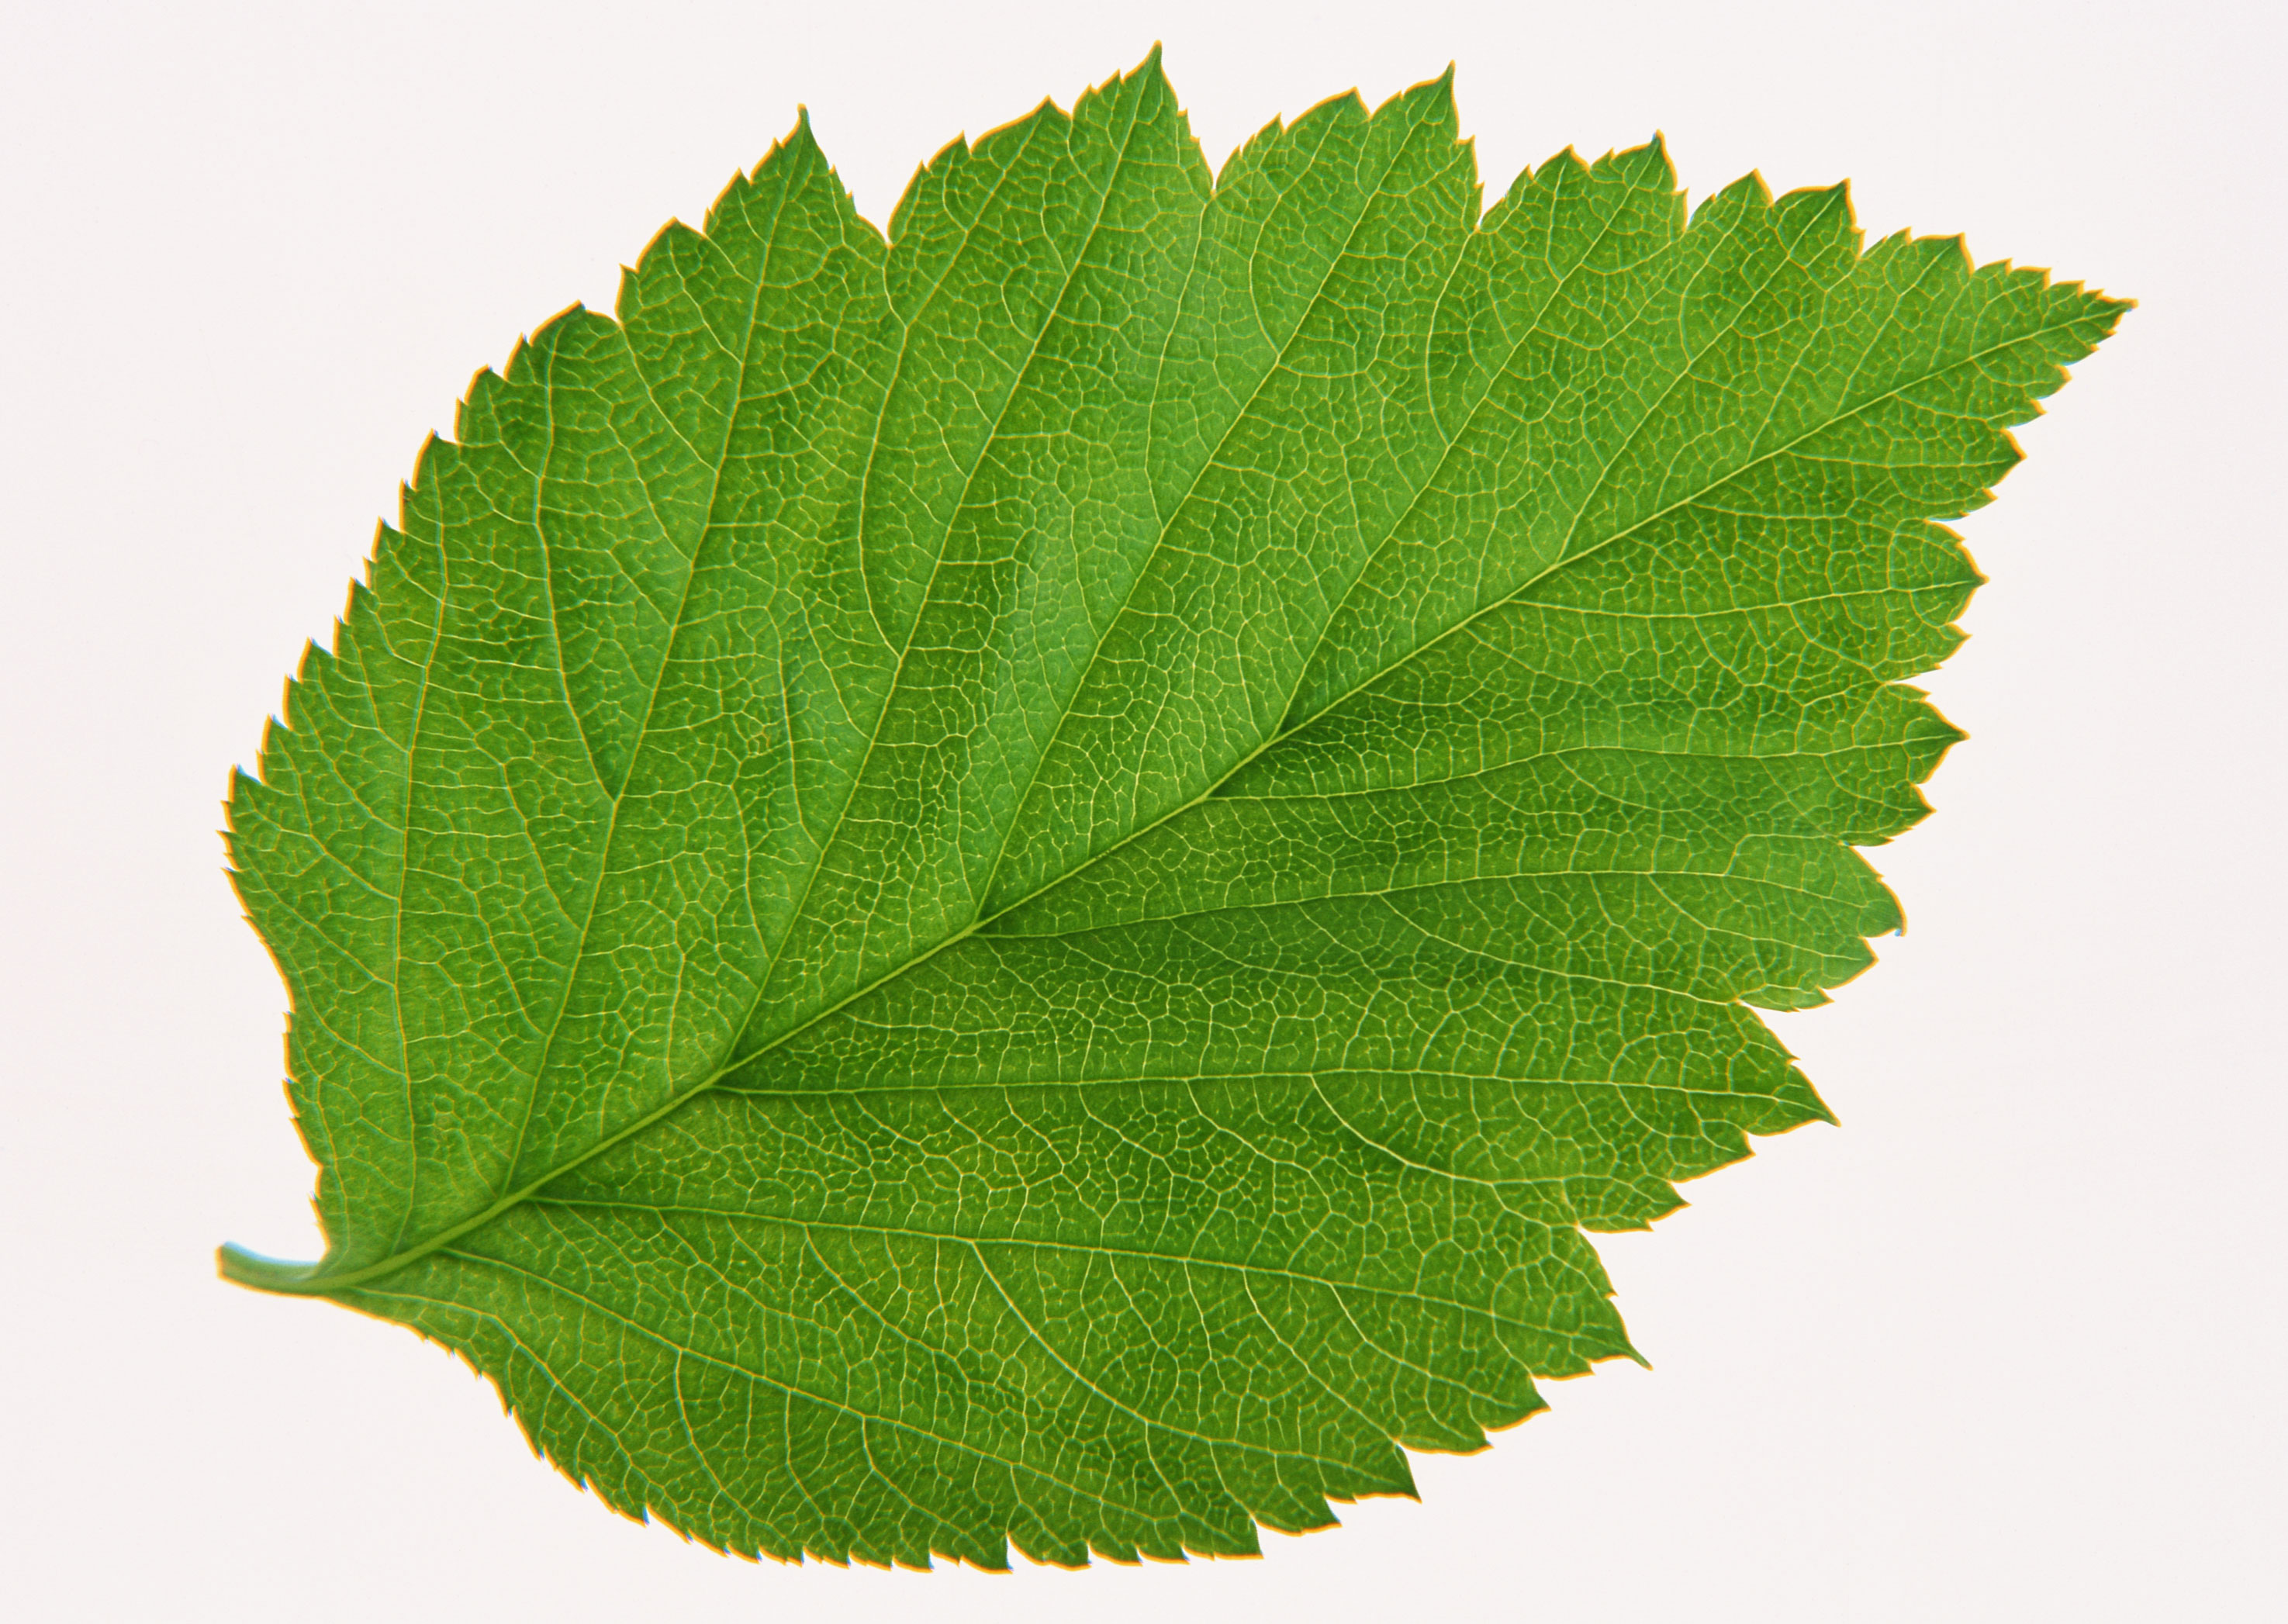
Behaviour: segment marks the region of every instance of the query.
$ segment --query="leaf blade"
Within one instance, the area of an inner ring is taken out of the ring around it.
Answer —
[[[1443,79],[1372,112],[1345,98],[1258,134],[1211,186],[1155,57],[1132,75],[938,155],[876,235],[800,126],[694,231],[671,226],[626,276],[617,323],[576,308],[477,381],[451,442],[433,442],[330,654],[313,652],[232,811],[237,883],[295,994],[294,1097],[321,1170],[328,1257],[306,1271],[225,1256],[233,1279],[338,1299],[457,1347],[497,1382],[537,1446],[615,1504],[729,1549],[914,1564],[1252,1551],[1258,1526],[1323,1526],[1331,1500],[1411,1490],[1401,1446],[1467,1450],[1541,1406],[1534,1382],[1633,1353],[1585,1231],[1641,1227],[1677,1204],[1674,1186],[1826,1110],[1746,1004],[1800,1009],[1864,968],[1898,908],[1854,846],[1887,840],[1927,812],[1916,788],[1958,734],[1900,680],[1942,660],[1977,574],[1940,520],[1975,508],[2017,456],[2009,438],[2123,305],[1903,236],[1862,253],[1842,189],[1771,199],[1752,177],[1685,218],[1659,147],[1529,172],[1486,217]]]

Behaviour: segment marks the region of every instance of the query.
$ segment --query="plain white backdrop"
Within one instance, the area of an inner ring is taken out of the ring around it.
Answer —
[[[2284,566],[2284,12],[2271,4],[9,4],[0,15],[0,1604],[19,1620],[2128,1620],[2277,1619],[2288,1578],[2288,1306],[2284,1306],[2283,850],[2288,572]],[[1373,102],[1451,61],[1491,201],[1526,162],[1666,137],[1695,199],[1757,166],[1777,191],[1848,177],[1866,228],[1966,234],[1974,254],[2053,267],[2143,302],[2022,440],[2030,460],[1963,528],[1986,574],[1966,649],[1928,685],[1970,733],[1929,787],[1937,816],[1876,856],[1912,922],[1834,1007],[1776,1021],[1843,1121],[1769,1142],[1648,1235],[1600,1240],[1650,1373],[1619,1365],[1548,1390],[1553,1408],[1474,1458],[1419,1457],[1422,1498],[1347,1508],[1341,1531],[1267,1541],[1264,1560],[992,1576],[755,1566],[619,1518],[534,1460],[486,1385],[401,1329],[218,1284],[215,1243],[312,1256],[311,1176],[279,1093],[283,991],[222,877],[218,802],[308,637],[322,638],[417,448],[477,368],[570,301],[610,309],[618,271],[671,214],[691,221],[808,106],[819,139],[876,221],[933,150],[1133,65],[1156,38],[1212,162],[1260,123],[1355,84]]]

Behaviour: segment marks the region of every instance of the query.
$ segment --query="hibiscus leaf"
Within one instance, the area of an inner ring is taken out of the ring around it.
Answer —
[[[1772,197],[1751,177],[1687,213],[1661,147],[1549,162],[1486,212],[1443,80],[1368,111],[1352,96],[1262,130],[1212,179],[1155,58],[1131,75],[937,155],[878,234],[799,125],[694,229],[671,224],[625,276],[616,318],[568,310],[473,384],[451,440],[429,443],[328,651],[311,650],[229,811],[236,884],[290,989],[290,1093],[319,1173],[323,1261],[294,1266],[225,1248],[226,1276],[402,1322],[495,1381],[536,1448],[610,1503],[729,1550],[913,1564],[1229,1553],[1331,1521],[1329,1501],[1411,1488],[1402,1447],[1466,1451],[1541,1406],[1534,1382],[1633,1353],[1586,1232],[1641,1227],[1679,1204],[1673,1186],[1825,1110],[1748,1004],[1801,1009],[1863,969],[1897,908],[1861,856],[1925,814],[1917,787],[1958,734],[1902,680],[1944,659],[1976,573],[1944,520],[1980,505],[2018,455],[2007,433],[2117,321],[2122,304],[1903,234],[1863,252],[1842,188]]]

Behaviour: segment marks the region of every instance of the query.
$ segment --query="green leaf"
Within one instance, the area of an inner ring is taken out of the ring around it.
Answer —
[[[291,989],[290,1095],[319,1172],[324,1260],[290,1266],[225,1248],[230,1279],[331,1299],[454,1348],[497,1385],[537,1448],[614,1506],[735,1551],[915,1564],[1251,1552],[1258,1529],[1324,1526],[1331,1500],[1411,1490],[1402,1447],[1465,1451],[1542,1406],[1534,1382],[1633,1353],[1586,1232],[1644,1227],[1695,1177],[1825,1110],[1748,1004],[1798,1010],[1858,972],[1900,915],[1859,855],[1925,814],[1916,787],[1958,734],[1902,680],[1943,660],[1977,574],[1949,530],[2017,457],[2007,433],[2112,327],[2123,305],[1903,234],[1862,252],[1842,188],[1771,196],[1751,177],[1687,213],[1657,144],[1586,164],[1561,154],[1486,212],[1444,79],[1368,111],[1348,96],[1255,135],[1212,181],[1157,63],[935,157],[880,234],[860,218],[804,125],[725,193],[701,233],[671,224],[625,275],[616,321],[575,306],[474,382],[450,441],[432,440],[327,653],[313,648],[230,811],[236,883]]]

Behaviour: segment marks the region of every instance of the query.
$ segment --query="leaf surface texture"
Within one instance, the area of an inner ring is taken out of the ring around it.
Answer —
[[[451,439],[429,443],[329,651],[312,650],[230,811],[235,880],[292,993],[289,1072],[330,1249],[306,1267],[225,1253],[234,1279],[335,1299],[456,1349],[496,1382],[537,1447],[613,1505],[735,1551],[913,1564],[1250,1552],[1258,1529],[1323,1526],[1331,1501],[1411,1490],[1402,1448],[1468,1450],[1542,1406],[1534,1383],[1632,1352],[1586,1232],[1641,1227],[1679,1204],[1673,1186],[1825,1110],[1751,1009],[1817,1004],[1900,915],[1860,855],[1924,815],[1918,785],[1958,734],[1903,680],[1945,658],[1976,573],[1949,530],[2016,460],[2008,432],[2113,326],[2121,304],[1904,235],[1863,251],[1842,188],[1771,198],[1752,177],[1687,212],[1658,146],[1530,171],[1488,211],[1443,80],[1368,110],[1348,97],[1259,132],[1212,178],[1157,64],[937,154],[880,233],[861,218],[803,125],[722,195],[702,231],[670,225],[625,276],[616,321],[576,306],[475,380]]]

